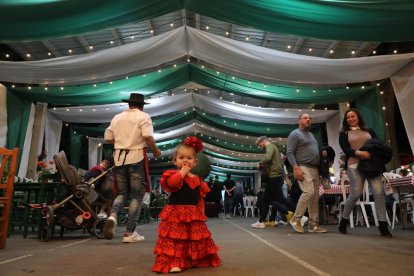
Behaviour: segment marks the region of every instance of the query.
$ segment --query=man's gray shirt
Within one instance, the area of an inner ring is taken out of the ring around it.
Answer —
[[[300,165],[304,165],[316,167],[319,166],[320,158],[318,144],[315,138],[311,132],[304,131],[298,128],[291,132],[288,137],[287,146],[287,150],[286,154],[291,166]]]

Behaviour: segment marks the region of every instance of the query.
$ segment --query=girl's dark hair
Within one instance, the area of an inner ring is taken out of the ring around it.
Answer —
[[[359,126],[361,130],[368,131],[369,129],[365,126],[365,122],[363,118],[358,110],[353,108],[349,108],[345,113],[343,118],[342,127],[340,131],[340,134],[349,132],[348,131],[350,126],[349,125],[347,122],[347,115],[349,112],[353,112],[357,115],[358,119],[358,126]]]

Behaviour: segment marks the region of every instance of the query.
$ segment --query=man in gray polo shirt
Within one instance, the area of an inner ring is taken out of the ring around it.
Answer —
[[[300,221],[307,208],[309,213],[308,232],[315,233],[324,233],[328,231],[318,225],[318,213],[319,191],[320,180],[318,168],[320,160],[318,145],[316,139],[310,131],[312,117],[308,114],[301,114],[299,117],[299,128],[296,129],[289,134],[287,144],[287,157],[293,169],[294,176],[297,180],[302,191],[293,217],[290,222],[291,226],[299,233],[305,233]]]

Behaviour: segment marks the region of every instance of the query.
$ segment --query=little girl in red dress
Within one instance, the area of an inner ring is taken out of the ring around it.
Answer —
[[[186,138],[183,144],[177,147],[174,157],[174,163],[179,170],[168,170],[163,173],[160,181],[162,188],[166,191],[171,193],[169,199],[169,204],[164,207],[159,216],[161,220],[158,230],[158,238],[154,253],[156,254],[155,263],[152,269],[153,272],[165,273],[172,272],[180,272],[184,269],[203,266],[211,266],[215,267],[221,264],[221,260],[217,254],[218,248],[215,244],[207,227],[205,222],[207,218],[204,214],[204,202],[203,198],[209,191],[208,185],[197,176],[191,173],[191,169],[197,164],[196,153],[200,152],[202,148],[202,142],[195,136]]]

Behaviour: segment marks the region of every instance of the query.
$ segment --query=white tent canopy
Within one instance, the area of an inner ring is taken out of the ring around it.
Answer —
[[[188,109],[193,107],[197,107],[207,112],[229,118],[254,122],[278,124],[297,124],[298,116],[301,112],[306,112],[312,115],[314,123],[326,122],[329,118],[338,113],[336,110],[313,110],[301,109],[301,111],[292,109],[288,110],[281,108],[263,108],[250,106],[226,101],[198,94],[189,93],[146,100],[151,104],[145,105],[145,111],[153,117],[167,114]],[[50,109],[49,112],[58,118],[66,122],[87,123],[108,123],[115,115],[128,108],[128,104],[120,103],[118,104],[83,106]]]
[[[145,69],[147,70],[189,55],[215,66],[222,67],[224,70],[252,80],[278,83],[283,82],[319,85],[326,84],[342,84],[381,80],[387,78],[414,59],[414,53],[407,54],[376,56],[344,59],[333,59],[305,56],[278,51],[233,40],[189,27],[181,27],[167,33],[134,43],[83,55],[55,58],[46,60],[17,62],[0,61],[0,75],[3,81],[14,83],[24,83],[58,85],[67,85],[102,82],[116,79]]]

